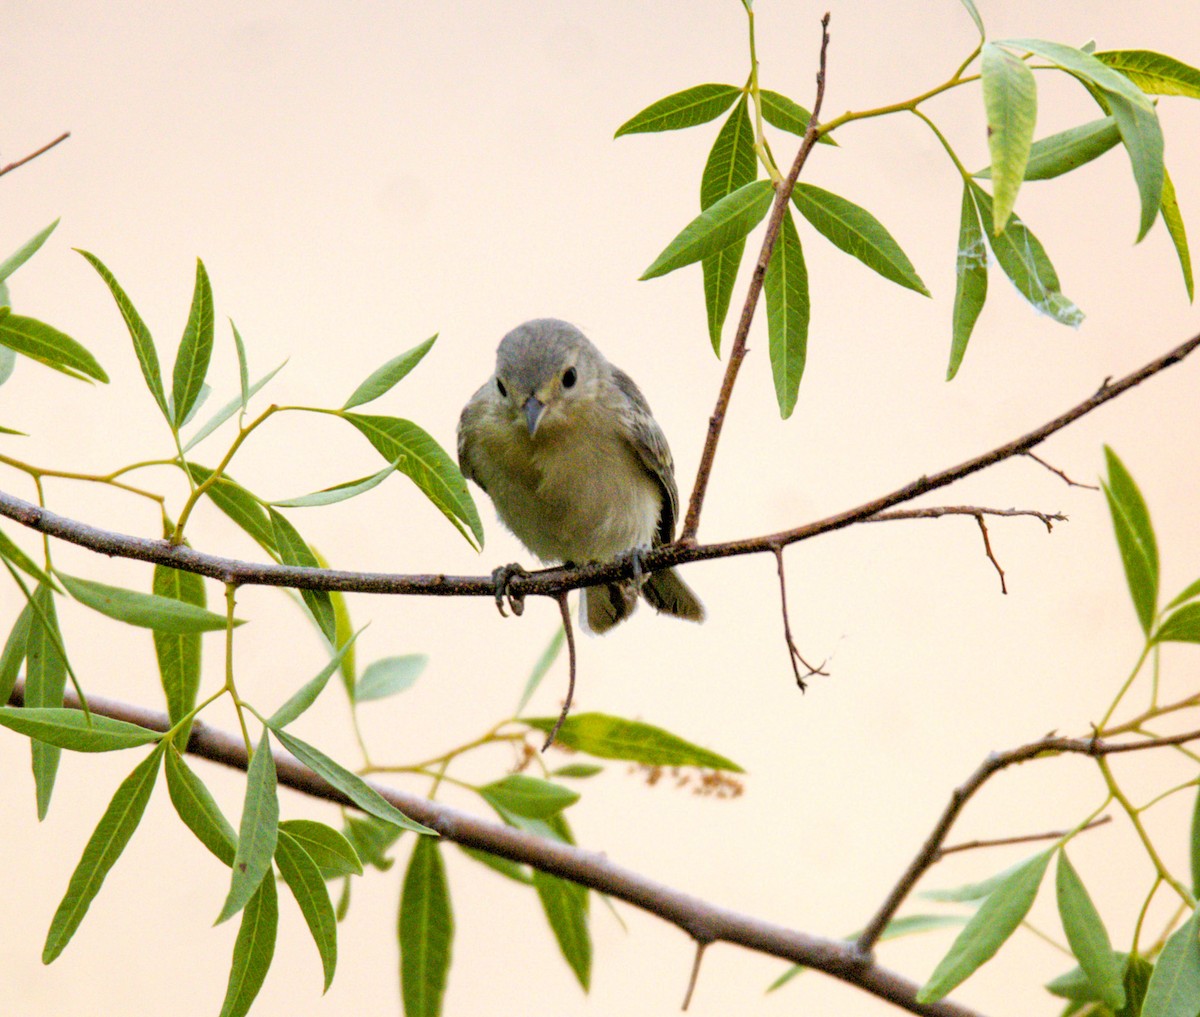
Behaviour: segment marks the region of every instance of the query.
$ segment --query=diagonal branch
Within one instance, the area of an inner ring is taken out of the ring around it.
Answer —
[[[70,136],[70,132],[64,132],[63,134],[26,156],[9,164],[0,167],[0,177],[33,160],[59,144]]]

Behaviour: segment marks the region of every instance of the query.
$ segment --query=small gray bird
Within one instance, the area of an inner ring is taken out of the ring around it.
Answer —
[[[665,437],[640,390],[629,376],[611,364],[577,328],[566,322],[550,318],[528,321],[508,333],[499,344],[495,374],[467,402],[458,425],[459,468],[491,497],[500,518],[533,554],[548,563],[584,564],[602,562],[672,541],[679,504],[672,457]],[[698,622],[704,620],[704,607],[674,569],[648,574],[640,584],[631,580],[584,588],[580,619],[594,633],[603,633],[633,613],[639,591],[656,610]]]

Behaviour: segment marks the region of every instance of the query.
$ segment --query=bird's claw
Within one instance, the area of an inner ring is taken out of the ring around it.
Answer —
[[[636,587],[640,588],[644,582],[643,559],[651,550],[650,545],[641,545],[631,548],[620,557],[621,564],[628,563],[632,569],[632,578]]]
[[[511,563],[495,569],[492,573],[495,595],[495,602],[498,610],[502,617],[508,617],[505,608],[505,600],[515,616],[522,616],[524,608],[524,595],[510,593],[509,584],[514,577],[529,575],[528,571],[518,563]]]

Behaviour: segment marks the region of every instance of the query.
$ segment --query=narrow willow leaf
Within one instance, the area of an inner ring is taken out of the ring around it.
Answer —
[[[1141,956],[1131,956],[1127,963],[1124,976],[1124,986],[1126,997],[1126,1006],[1116,1017],[1139,1017],[1142,1013],[1154,968],[1152,964]],[[1153,1017],[1147,1011],[1146,1017]]]
[[[99,274],[108,287],[121,313],[133,342],[135,352],[148,388],[164,416],[169,420],[166,400],[158,357],[151,334],[129,298],[107,267],[94,255],[86,251],[77,249]]]
[[[798,234],[790,210],[785,212],[777,240],[769,261],[764,279],[768,324],[769,352],[776,395],[781,417],[786,420],[794,410],[805,365],[810,311],[807,271]]]
[[[348,876],[343,878],[342,883],[342,890],[335,909],[335,914],[336,920],[340,923],[347,917],[351,898],[351,878]]]
[[[747,98],[743,97],[736,105],[720,131],[709,154],[702,176],[700,194],[701,210],[706,209],[727,195],[752,182],[755,178],[757,170],[753,131],[748,111]],[[726,318],[744,247],[744,238],[704,258],[702,262],[706,308],[710,338],[715,353],[719,356],[722,329]]]
[[[644,280],[660,276],[702,259],[744,238],[766,215],[774,196],[774,189],[770,180],[756,180],[734,191],[703,211],[677,235],[640,277]]]
[[[300,819],[281,821],[279,825],[280,834],[286,833],[317,865],[324,880],[346,875],[363,875],[363,866],[353,846],[339,831],[317,821]]]
[[[0,652],[0,704],[7,703],[12,694],[19,673],[20,667],[25,658],[33,610],[32,606],[28,602],[19,614]]]
[[[402,828],[425,834],[437,834],[433,830],[407,817],[383,798],[360,778],[331,759],[312,746],[279,728],[271,728],[273,732],[285,748],[331,785],[344,794],[363,811]]]
[[[204,491],[214,504],[272,556],[278,556],[273,528],[260,500],[228,476],[224,475]],[[196,483],[204,483],[212,474],[212,470],[195,463],[188,463],[188,467]]]
[[[212,354],[214,329],[213,302],[210,283],[202,261],[197,259],[196,276],[192,304],[176,357],[173,373],[172,402],[174,426],[179,429],[187,419],[204,384]]]
[[[724,757],[698,746],[656,726],[599,713],[569,715],[561,726],[556,741],[567,747],[599,758],[618,759],[651,765],[672,766],[691,766],[742,773],[741,767]],[[538,718],[525,721],[530,727],[549,733],[558,718]]]
[[[1096,991],[1099,999],[1113,1010],[1120,1010],[1125,1004],[1123,982],[1123,966],[1114,954],[1109,937],[1102,920],[1076,871],[1069,861],[1066,850],[1059,852],[1056,875],[1056,888],[1058,908],[1063,927],[1072,950]]]
[[[792,195],[793,203],[815,229],[838,247],[887,279],[926,296],[930,293],[899,245],[882,224],[868,211],[836,194],[808,184],[797,184]]]
[[[1003,234],[997,235],[994,228],[991,196],[972,181],[970,187],[992,250],[1001,268],[1028,302],[1037,310],[1066,325],[1077,327],[1081,324],[1084,316],[1078,307],[1062,294],[1057,274],[1040,242],[1014,213]]]
[[[249,382],[248,363],[244,343],[235,323],[230,318],[230,324],[235,346],[239,369],[239,398],[240,408],[243,414],[246,410],[249,399],[253,393],[250,389]],[[282,364],[267,376],[259,384],[259,388],[284,365]]]
[[[369,477],[349,481],[300,497],[270,502],[272,506],[284,508],[317,507],[332,504],[349,499],[375,488],[396,470],[398,461]]]
[[[268,505],[268,514],[273,528],[274,540],[282,561],[285,565],[319,568],[319,562],[311,549],[291,523]],[[305,589],[300,591],[301,595],[325,637],[333,644],[336,637],[336,624],[329,596],[326,591]]]
[[[196,433],[184,446],[185,454],[197,445],[217,429],[237,411],[245,409],[243,397],[246,401],[263,388],[289,362],[285,360],[236,397],[228,402],[211,418]]]
[[[1200,788],[1198,788],[1192,816],[1189,847],[1190,870],[1193,895],[1200,895]]]
[[[475,849],[458,844],[459,848],[469,857],[506,877],[524,885],[532,885],[533,881],[532,875],[528,867],[502,857],[496,856],[484,851]]]
[[[109,752],[146,745],[161,739],[162,732],[148,729],[135,724],[99,715],[87,716],[79,709],[58,707],[24,707],[0,706],[0,725],[44,743],[80,752]]]
[[[12,254],[0,262],[0,282],[4,281],[26,262],[38,251],[59,223],[61,219],[57,219],[50,224],[25,243]]]
[[[1154,642],[1177,642],[1200,643],[1200,603],[1190,603],[1175,611],[1164,620],[1153,636]]]
[[[482,525],[475,505],[457,465],[431,436],[414,423],[400,418],[342,413],[343,418],[357,428],[383,456],[386,461],[397,464],[396,468],[412,479],[417,486],[470,542],[473,535],[475,547],[482,548],[484,539]]]
[[[1097,992],[1085,971],[1078,966],[1053,979],[1044,986],[1053,995],[1078,1003],[1101,1002]],[[1124,989],[1128,981],[1128,954],[1119,951],[1114,953],[1121,975]]]
[[[229,893],[216,922],[220,924],[243,908],[254,894],[264,877],[269,879],[277,841],[279,813],[276,770],[271,751],[268,731],[264,729],[261,739],[251,758],[247,772],[246,788]]]
[[[1169,95],[1200,98],[1200,69],[1187,65],[1170,56],[1147,50],[1114,50],[1095,52],[1094,57],[1106,65],[1119,71],[1133,82],[1143,93],[1155,95]]]
[[[5,559],[34,579],[38,583],[54,587],[54,582],[31,558],[2,531],[0,531],[0,559]]]
[[[1168,938],[1155,964],[1147,989],[1141,1012],[1147,1017],[1195,1017],[1200,1004],[1200,912],[1194,910],[1189,919]]]
[[[787,97],[769,90],[760,90],[762,116],[770,125],[802,137],[806,132],[811,116],[811,112]],[[837,142],[830,136],[822,135],[818,137],[818,143],[836,146]]]
[[[656,132],[683,129],[711,121],[728,109],[742,90],[734,86],[719,84],[701,84],[667,96],[653,103],[620,126],[615,133],[614,137],[635,133]]]
[[[349,409],[372,401],[383,395],[415,368],[432,347],[438,338],[436,334],[424,342],[390,360],[375,371],[361,383],[343,405],[343,409]]]
[[[395,862],[387,853],[405,831],[395,825],[370,815],[362,817],[347,815],[345,819],[345,836],[364,865],[369,865],[381,871],[388,871]]]
[[[61,708],[67,675],[62,640],[52,593],[46,585],[39,585],[33,594],[26,650],[25,708]],[[53,789],[61,751],[58,747],[34,740],[31,744],[32,762],[39,820],[45,817]]]
[[[1032,143],[1037,110],[1037,95],[1034,75],[1025,62],[1011,52],[991,43],[985,43],[982,48],[982,89],[987,121],[988,144],[991,157],[991,177],[993,181],[994,229],[1001,233],[1007,224],[1023,181]]]
[[[184,420],[177,427],[182,428],[190,424],[212,393],[211,386],[204,382]],[[168,397],[168,411],[174,420],[174,408],[173,397]]]
[[[588,925],[588,893],[587,888],[534,869],[533,881],[545,914],[563,955],[585,992],[589,989],[592,954],[592,947]]]
[[[480,795],[502,814],[508,813],[533,818],[546,818],[555,814],[579,800],[579,793],[555,783],[523,774],[508,774],[503,778],[478,788]]]
[[[1024,176],[1025,181],[1051,179],[1076,169],[1104,154],[1120,142],[1120,132],[1113,117],[1108,116],[1063,131],[1034,142],[1031,148]],[[986,179],[992,177],[989,167],[974,174],[976,178]]]
[[[1170,602],[1166,606],[1165,610],[1169,610],[1194,598],[1200,597],[1200,578],[1194,581]]]
[[[575,779],[586,779],[597,775],[603,772],[604,768],[596,764],[570,764],[550,771],[550,776],[565,777]]]
[[[166,753],[166,775],[169,795],[179,817],[208,850],[227,866],[233,866],[237,845],[237,835],[220,810],[209,790],[187,765],[176,748],[172,744]]]
[[[1109,480],[1103,486],[1113,520],[1115,533],[1132,599],[1143,631],[1149,636],[1157,607],[1159,576],[1159,561],[1155,536],[1146,504],[1134,480],[1115,452],[1106,444],[1105,453]]]
[[[336,639],[334,645],[342,652],[339,667],[344,685],[353,708],[354,702],[354,691],[357,673],[356,666],[356,649],[353,642],[357,635],[352,624],[345,595],[340,591],[330,591],[330,601],[334,611]],[[329,568],[328,563],[320,551],[314,548],[313,552],[322,568]]]
[[[262,985],[273,957],[278,923],[278,896],[274,879],[269,876],[262,879],[256,891],[245,908],[234,948],[230,975],[220,1017],[243,1017],[249,1010]]]
[[[997,887],[1003,883],[1027,863],[1028,859],[1022,859],[1004,870],[980,881],[951,888],[924,890],[917,895],[929,901],[968,903],[984,899]]]
[[[1189,301],[1194,301],[1194,286],[1192,265],[1184,221],[1178,205],[1177,195],[1169,174],[1164,168],[1161,214],[1179,259]]]
[[[565,630],[560,627],[555,633],[535,664],[526,683],[513,717],[519,716],[523,711],[559,655],[565,640]]]
[[[220,630],[226,628],[226,618],[191,603],[167,597],[112,586],[60,573],[56,574],[72,597],[80,603],[104,615],[131,625],[172,633],[195,633]],[[233,624],[240,625],[243,621],[235,619]]]
[[[450,967],[454,925],[447,878],[438,843],[430,838],[418,838],[404,878],[398,921],[401,985],[405,1017],[439,1017]]]
[[[317,947],[322,964],[324,977],[324,992],[329,989],[336,969],[337,955],[337,937],[335,913],[320,868],[300,844],[284,830],[280,829],[275,854],[280,873],[292,892]]]
[[[962,4],[974,22],[980,34],[981,39],[986,38],[986,32],[982,20],[974,3],[973,0],[959,0]]]
[[[355,701],[360,703],[384,698],[403,692],[413,685],[428,663],[428,656],[424,654],[411,654],[381,659],[368,665],[358,683],[355,692]]]
[[[0,346],[4,346],[60,372],[79,379],[92,379],[107,383],[109,379],[106,373],[90,352],[75,340],[49,325],[35,319],[9,313],[0,318]]]
[[[158,669],[172,724],[181,720],[196,704],[201,672],[201,638],[199,632],[169,632],[155,629],[153,635]],[[152,591],[155,596],[188,604],[203,611],[206,604],[206,594],[203,576],[168,567],[160,564],[155,566],[152,581]],[[190,724],[176,735],[178,744],[186,746],[190,731]]]
[[[7,347],[0,346],[0,385],[4,384],[11,376],[15,368],[17,356],[15,352]],[[0,427],[0,433],[18,435],[23,435],[26,433],[5,427]],[[7,299],[5,285],[0,282],[0,305]],[[6,316],[11,310],[7,307],[0,307],[0,317]]]
[[[81,859],[72,875],[66,892],[52,920],[42,954],[43,963],[49,964],[61,953],[81,923],[108,873],[126,846],[140,821],[150,797],[162,758],[165,743],[160,743],[143,762],[139,764],[118,788],[84,849]]]
[[[282,705],[274,713],[267,721],[269,726],[282,728],[294,721],[312,705],[323,690],[331,677],[341,664],[345,656],[351,649],[359,633],[354,633],[336,652],[316,676],[308,681]]]
[[[934,1002],[942,998],[994,955],[1020,924],[1032,905],[1052,852],[1044,852],[1025,862],[990,893],[955,941],[928,981],[916,995],[919,1003]]]
[[[952,319],[952,344],[947,371],[947,382],[954,378],[960,366],[976,322],[986,300],[988,279],[987,266],[987,249],[975,204],[969,187],[964,186],[956,262],[956,285]]]

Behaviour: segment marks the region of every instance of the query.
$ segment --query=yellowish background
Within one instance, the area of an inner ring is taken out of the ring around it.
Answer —
[[[0,248],[8,250],[61,214],[52,242],[11,281],[17,310],[52,321],[94,350],[114,380],[93,389],[26,362],[0,393],[0,422],[34,433],[3,448],[42,464],[96,472],[171,450],[109,295],[72,246],[96,251],[127,287],[171,364],[199,254],[213,276],[218,316],[214,408],[237,390],[228,314],[246,336],[254,376],[291,357],[266,399],[338,405],[371,369],[437,331],[442,337],[419,371],[371,410],[412,417],[450,448],[459,407],[487,375],[499,336],[529,316],[572,319],[641,384],[672,442],[683,488],[689,489],[722,369],[707,346],[698,268],[645,284],[636,277],[696,210],[699,173],[716,128],[612,141],[614,127],[655,98],[699,82],[745,80],[744,18],[737,2],[104,4],[9,1],[0,34],[1,162],[19,158],[67,128],[70,142],[0,181]],[[931,501],[1067,512],[1051,537],[1033,521],[994,522],[990,536],[1011,588],[1006,598],[969,519],[859,527],[789,551],[790,605],[803,651],[831,671],[800,696],[786,662],[772,559],[763,555],[688,568],[711,616],[701,629],[642,613],[608,638],[583,641],[577,708],[643,718],[735,758],[748,770],[745,795],[732,803],[703,800],[610,767],[570,815],[581,844],[698,896],[815,933],[842,935],[864,923],[924,837],[951,791],[989,751],[1097,720],[1140,648],[1102,497],[1066,485],[1030,461],[1011,461]],[[1135,249],[1136,192],[1119,151],[1064,181],[1028,186],[1018,204],[1089,319],[1077,333],[1035,315],[998,273],[959,380],[945,384],[960,187],[935,140],[913,117],[853,125],[812,159],[805,177],[871,208],[896,236],[935,295],[931,301],[885,283],[802,226],[814,295],[809,364],[793,420],[777,419],[760,320],[730,414],[700,535],[708,541],[768,532],[834,512],[1020,435],[1191,334],[1197,325],[1161,224]],[[39,962],[43,934],[90,831],[133,757],[64,758],[49,819],[36,824],[25,739],[2,737],[5,1011],[13,1014],[217,1013],[237,923],[211,929],[228,875],[178,823],[161,789],[74,941],[50,969]],[[446,1014],[668,1014],[678,1011],[692,947],[674,927],[618,904],[627,931],[596,905],[593,992],[584,998],[557,952],[533,895],[447,850],[457,930]],[[510,709],[557,620],[553,604],[532,602],[523,619],[502,621],[488,602],[354,597],[361,660],[420,650],[433,658],[425,677],[403,698],[362,708],[368,740],[379,760],[412,761],[474,737]],[[1167,597],[1199,575],[1196,364],[1187,362],[1054,439],[1042,452],[1078,479],[1095,480],[1106,440],[1118,449],[1145,490],[1158,529]],[[946,77],[975,43],[973,25],[955,2],[834,4],[827,114],[915,95]],[[300,529],[340,567],[475,575],[525,555],[480,497],[489,544],[480,557],[400,478],[347,505],[292,514]],[[254,1014],[396,1014],[399,1010],[394,924],[401,866],[357,884],[335,985],[322,999],[316,951],[286,894],[276,960]],[[983,3],[989,33],[1162,50],[1198,65],[1200,17],[1186,4]],[[358,434],[333,420],[289,414],[250,439],[232,472],[266,497],[287,497],[372,472],[381,464]],[[1102,794],[1092,765],[1063,759],[1000,776],[971,805],[951,839],[1019,834],[1074,824]],[[763,997],[784,964],[724,946],[709,950],[691,1013],[883,1014],[889,1006],[818,975]],[[244,694],[270,708],[321,666],[321,647],[300,613],[278,591],[242,591],[237,656]],[[159,704],[150,639],[65,604],[61,618],[74,664],[91,692]],[[1120,948],[1126,945],[1151,872],[1121,819],[1072,850]],[[955,996],[991,1014],[1053,1014],[1059,1006],[1037,986],[1071,962],[1024,933]],[[821,5],[760,0],[762,83],[810,105]],[[1163,101],[1167,157],[1193,237],[1200,236],[1200,111],[1184,100]],[[150,503],[100,489],[49,482],[50,507],[101,526],[152,536],[159,523]],[[978,91],[969,87],[928,106],[972,166],[987,161]],[[1040,136],[1096,116],[1083,91],[1063,76],[1041,74]],[[346,762],[357,758],[339,691],[333,688],[298,730]],[[55,563],[69,572],[145,588],[149,569],[55,545]],[[882,962],[923,981],[952,938],[944,932],[882,947]],[[205,550],[258,560],[262,554],[209,506],[197,515],[189,536]],[[942,887],[991,874],[1031,851],[1019,847],[948,860],[927,881]],[[1186,872],[1187,794],[1150,813],[1167,859]],[[1193,775],[1166,758],[1120,763],[1135,798]],[[1194,690],[1195,649],[1164,653],[1164,696]],[[239,813],[239,777],[198,762],[231,818]],[[566,677],[559,665],[538,694],[537,712],[556,710]],[[489,780],[510,763],[499,751],[457,774]],[[284,815],[332,818],[331,811],[286,792]],[[1033,920],[1061,940],[1048,884]],[[208,637],[206,682],[218,681],[219,637]],[[144,479],[181,499],[178,480],[166,471]],[[26,478],[6,471],[3,489],[31,498]],[[794,139],[774,134],[776,155],[789,161]],[[477,799],[449,790],[446,799],[479,811]],[[3,619],[18,608],[5,587]]]

